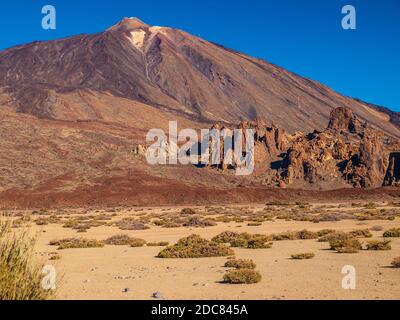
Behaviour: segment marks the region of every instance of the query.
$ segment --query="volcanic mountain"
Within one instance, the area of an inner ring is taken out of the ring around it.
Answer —
[[[82,203],[86,204],[127,202],[137,204],[191,201],[195,202],[215,198],[216,190],[225,198],[237,186],[259,187],[258,181],[251,178],[240,178],[215,170],[190,167],[151,167],[138,155],[132,152],[134,145],[143,144],[149,128],[168,128],[168,120],[177,120],[180,128],[207,128],[218,122],[224,125],[234,125],[242,121],[261,119],[283,129],[290,135],[298,131],[307,132],[326,129],[331,112],[339,107],[349,109],[355,117],[390,139],[400,139],[399,115],[386,109],[344,96],[317,82],[307,79],[260,59],[254,58],[172,28],[150,26],[136,18],[127,18],[105,31],[91,35],[80,35],[54,41],[30,43],[0,52],[0,186],[0,198],[5,206],[12,204],[22,204],[26,206]]]

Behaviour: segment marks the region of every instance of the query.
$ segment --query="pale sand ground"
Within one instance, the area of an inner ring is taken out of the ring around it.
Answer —
[[[400,269],[389,268],[394,257],[400,256],[400,238],[392,239],[392,251],[361,251],[355,254],[340,254],[327,250],[330,245],[313,240],[287,241],[274,242],[272,249],[234,249],[237,257],[253,259],[263,278],[260,283],[249,285],[230,285],[220,283],[226,270],[223,266],[227,258],[177,259],[160,259],[155,257],[162,248],[154,247],[131,248],[127,246],[107,246],[103,248],[85,249],[72,249],[60,251],[62,259],[48,263],[56,266],[60,283],[57,295],[57,299],[152,299],[152,293],[160,291],[166,299],[357,299],[400,299]],[[399,219],[393,221],[346,221],[317,223],[288,221],[265,222],[259,227],[249,227],[244,223],[228,223],[203,229],[191,228],[180,228],[168,229],[155,227],[142,231],[122,231],[115,227],[105,227],[93,228],[83,234],[77,234],[74,230],[62,228],[59,224],[34,228],[39,232],[38,253],[54,252],[56,248],[47,245],[51,239],[69,237],[80,237],[103,240],[110,236],[123,233],[150,241],[168,241],[172,244],[180,238],[195,233],[209,239],[221,232],[228,230],[244,232],[269,234],[291,230],[295,231],[305,229],[315,231],[327,228],[346,231],[368,228],[378,225],[386,229],[400,226]],[[355,266],[357,273],[357,290],[343,290],[341,284],[343,276],[340,271],[345,264]],[[314,251],[316,257],[310,260],[290,260],[290,254]],[[381,238],[382,232],[373,232],[375,239]],[[124,288],[130,288],[129,292],[123,293]]]

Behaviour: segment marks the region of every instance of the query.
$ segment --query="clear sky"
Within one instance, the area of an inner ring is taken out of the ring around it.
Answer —
[[[14,0],[0,2],[0,50],[16,45],[38,40],[54,39],[82,33],[93,33],[102,31],[125,17],[136,16],[148,24],[179,28],[206,39],[266,60],[274,63],[296,73],[321,82],[344,94],[400,111],[400,0],[208,0],[106,0],[34,0]],[[57,12],[57,30],[44,31],[41,26],[41,7],[47,4],[55,5]],[[342,13],[341,8],[348,3],[355,6],[357,14],[357,30],[343,30],[341,26]]]

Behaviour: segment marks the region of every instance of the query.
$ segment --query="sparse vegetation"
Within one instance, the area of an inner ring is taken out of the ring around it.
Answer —
[[[291,258],[296,260],[311,259],[315,257],[315,254],[313,253],[298,253],[300,254],[295,254],[291,255]]]
[[[234,254],[232,249],[231,249],[224,244],[213,242],[202,238],[198,235],[192,235],[185,238],[180,239],[176,244],[168,247],[162,250],[158,255],[159,258],[195,258],[210,257],[229,256]]]
[[[226,273],[223,278],[225,283],[236,284],[252,284],[257,283],[261,281],[262,277],[260,273],[252,269],[238,269],[234,270],[231,270]]]
[[[95,248],[104,247],[104,242],[102,241],[89,239],[79,238],[65,238],[67,239],[55,240],[51,241],[48,245],[54,246],[58,246],[58,250],[70,249],[83,248]]]

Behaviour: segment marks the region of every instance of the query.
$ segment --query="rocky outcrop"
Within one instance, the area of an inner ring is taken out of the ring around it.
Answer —
[[[367,123],[362,123],[353,113],[350,109],[341,107],[332,111],[328,127],[325,131],[304,135],[297,139],[288,150],[282,168],[282,176],[289,185],[301,180],[313,184],[320,185],[336,183],[348,184],[357,188],[370,188],[396,184],[398,180],[398,157],[392,154],[389,162],[388,138],[379,131],[368,127]]]
[[[343,132],[347,132],[355,134],[362,134],[366,127],[366,123],[362,124],[359,120],[353,113],[351,109],[344,107],[338,107],[331,112],[330,119],[327,130],[333,130],[338,132],[342,131]]]

